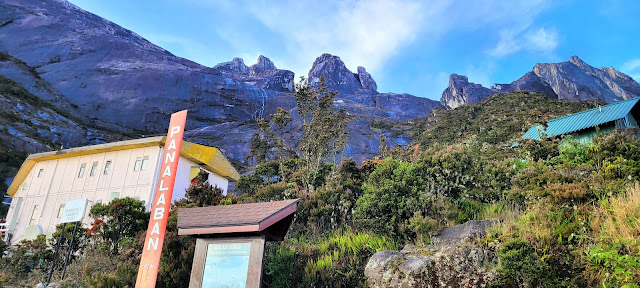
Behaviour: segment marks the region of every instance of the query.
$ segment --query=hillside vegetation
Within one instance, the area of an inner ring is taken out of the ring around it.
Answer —
[[[567,137],[562,140],[522,141],[519,136],[532,124],[593,107],[597,103],[573,103],[553,100],[536,93],[517,92],[496,95],[478,104],[448,111],[436,110],[432,115],[401,124],[415,139],[412,145],[381,150],[381,156],[361,164],[344,158],[338,166],[335,151],[345,148],[340,134],[329,128],[341,126],[345,118],[326,105],[332,94],[297,86],[296,99],[302,101],[309,121],[305,132],[323,140],[322,147],[314,146],[314,141],[306,141],[301,157],[286,152],[274,130],[285,126],[289,118],[283,110],[273,115],[271,125],[268,120],[260,121],[265,132],[263,141],[271,143],[278,160],[268,162],[263,151],[256,155],[255,173],[243,176],[236,187],[241,196],[222,196],[218,190],[201,181],[188,189],[186,199],[175,203],[176,208],[301,198],[297,214],[286,240],[281,243],[268,243],[265,254],[264,287],[366,287],[366,280],[363,271],[368,259],[377,251],[401,249],[405,244],[424,245],[442,228],[477,219],[499,219],[479,245],[495,247],[490,267],[499,275],[492,287],[638,287],[640,276],[640,200],[640,143],[634,136],[636,131],[620,131],[607,135],[598,135],[591,144],[580,144]],[[132,198],[94,207],[91,212],[98,219],[78,248],[79,256],[70,266],[71,276],[60,284],[64,287],[90,286],[101,287],[98,282],[118,286],[133,285],[137,268],[144,232],[129,229],[125,236],[108,232],[119,229],[123,222],[115,220],[127,212],[129,225],[144,227],[149,217]],[[177,236],[174,208],[169,224],[157,287],[187,287],[195,239]],[[22,283],[37,283],[53,253],[37,242],[26,242],[17,248],[43,252],[10,259],[3,258],[1,279]]]
[[[506,94],[496,94],[476,105],[465,105],[452,110],[436,109],[426,117],[418,118],[411,120],[410,129],[416,145],[427,146],[433,144],[454,144],[474,140],[480,143],[495,144],[506,144],[511,145],[510,141],[521,136],[532,124],[539,123],[544,124],[551,119],[596,107],[599,103],[588,101],[574,102],[554,100],[541,93],[536,92],[519,91]]]

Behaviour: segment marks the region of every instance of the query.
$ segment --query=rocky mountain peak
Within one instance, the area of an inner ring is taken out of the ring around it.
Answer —
[[[260,72],[267,71],[272,71],[277,70],[277,69],[274,63],[268,58],[262,55],[261,54],[258,58],[257,63],[251,66],[250,68],[250,72],[253,76],[254,75]]]
[[[213,68],[223,73],[249,74],[249,67],[245,64],[243,59],[238,57],[234,57],[232,61],[226,62],[221,63],[214,66]]]
[[[354,73],[348,69],[340,57],[325,53],[324,53],[315,60],[308,75],[308,81],[313,85],[317,85],[321,77],[325,77],[325,85],[329,88],[343,94],[352,94],[361,89],[375,91],[377,92],[377,85],[371,76],[364,67],[358,67],[358,73]]]
[[[640,96],[640,84],[627,75],[616,70],[612,67],[595,68],[591,66],[577,56],[572,56],[568,61],[556,63],[537,63],[532,70],[517,80],[509,84],[495,84],[489,89],[468,84],[468,78],[455,74],[451,75],[448,88],[443,92],[441,103],[451,109],[463,104],[473,104],[495,93],[503,93],[520,90],[543,92],[551,98],[572,101],[594,101],[608,103]]]
[[[575,56],[571,56],[569,62],[580,68],[585,69],[589,69],[589,68],[593,69],[593,68],[577,56],[573,55]]]
[[[361,84],[363,89],[372,90],[377,91],[377,85],[375,81],[372,77],[366,70],[364,67],[358,65],[357,70],[357,76]]]
[[[482,86],[482,85],[469,82],[467,76],[456,74],[455,73],[450,75],[449,80],[449,85],[445,90],[442,95],[440,102],[443,106],[453,109],[464,104],[470,104],[479,102],[494,93],[489,89]]]

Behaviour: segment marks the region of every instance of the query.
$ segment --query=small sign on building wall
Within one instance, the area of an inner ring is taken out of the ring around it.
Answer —
[[[84,199],[78,199],[67,201],[65,204],[62,217],[60,223],[69,223],[81,221],[83,219],[87,205],[88,200],[83,198]]]

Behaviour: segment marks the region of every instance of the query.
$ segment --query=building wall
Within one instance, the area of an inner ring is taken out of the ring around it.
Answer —
[[[173,198],[175,200],[181,199],[185,197],[186,189],[190,186],[191,182],[191,169],[200,169],[199,165],[185,158],[181,157],[178,163],[178,170],[176,176],[176,181],[174,185]],[[226,195],[228,186],[228,179],[211,172],[207,171],[209,174],[208,182],[213,186],[217,186],[222,189],[224,195]]]
[[[596,136],[597,132],[595,128],[589,128],[579,132],[575,138],[578,142],[585,144],[590,143],[592,143],[592,138]],[[608,124],[600,127],[599,128],[600,133],[606,134],[607,133],[613,132],[615,130],[615,126],[612,124]]]
[[[33,168],[14,196],[7,217],[13,236],[11,242],[13,245],[23,239],[23,233],[26,227],[32,222],[41,226],[45,235],[53,233],[60,220],[59,214],[60,208],[66,201],[76,199],[85,198],[90,201],[82,223],[86,228],[94,220],[88,217],[90,207],[98,203],[107,203],[116,198],[132,197],[143,201],[148,211],[151,207],[159,172],[162,151],[162,147],[155,146],[74,157],[38,162]],[[197,164],[180,156],[179,161],[173,200],[184,198],[185,190],[190,184],[189,178],[191,167],[198,167]],[[228,180],[212,173],[209,178],[211,183],[219,186],[226,192]],[[134,171],[136,160],[148,157],[146,170]],[[111,161],[109,172],[105,175],[105,161]],[[94,176],[90,175],[94,161],[98,163]],[[85,163],[84,175],[79,178],[80,166]]]

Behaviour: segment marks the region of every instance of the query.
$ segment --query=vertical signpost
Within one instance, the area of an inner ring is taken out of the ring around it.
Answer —
[[[148,288],[155,287],[161,255],[162,248],[166,230],[166,226],[170,207],[183,137],[184,128],[186,121],[187,109],[173,114],[172,114],[164,148],[159,180],[156,186],[156,190],[151,212],[150,219],[137,276],[136,288]]]
[[[65,204],[62,217],[60,223],[63,223],[62,231],[59,238],[54,255],[51,268],[47,280],[47,284],[50,283],[52,277],[56,262],[61,242],[63,241],[66,230],[66,224],[75,222],[75,225],[72,236],[72,239],[65,257],[63,272],[62,277],[63,281],[65,276],[67,266],[73,250],[73,246],[78,226],[84,217],[88,201],[89,200],[82,198],[84,199],[79,199],[67,201]]]

